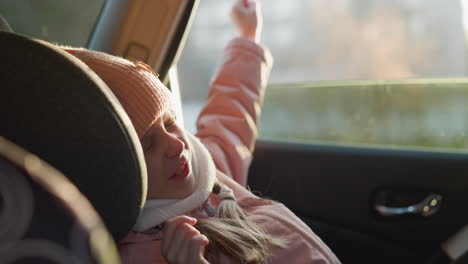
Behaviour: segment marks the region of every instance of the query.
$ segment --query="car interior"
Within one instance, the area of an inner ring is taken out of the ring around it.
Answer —
[[[146,197],[146,167],[140,144],[128,117],[108,87],[80,61],[46,41],[17,32],[0,10],[0,80],[1,84],[0,107],[0,263],[43,263],[38,261],[49,261],[53,263],[119,263],[116,243],[126,235],[136,221]],[[422,263],[427,264],[468,263],[468,198],[467,194],[468,154],[462,151],[457,152],[323,143],[280,142],[262,138],[257,141],[252,164],[249,171],[249,189],[256,194],[283,203],[302,219],[332,250],[343,263]],[[199,0],[175,0],[137,1],[105,1],[86,47],[146,63],[152,66],[177,97],[181,96],[176,67],[198,8]],[[398,88],[404,84],[371,82],[367,86]],[[418,82],[423,89],[426,85],[448,85],[446,80]],[[466,88],[468,79],[456,79],[449,82]],[[182,107],[179,103],[177,115],[182,116]]]

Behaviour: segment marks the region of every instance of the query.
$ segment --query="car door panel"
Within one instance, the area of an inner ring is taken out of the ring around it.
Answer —
[[[340,253],[349,260],[357,261],[364,252],[391,252],[388,261],[399,255],[404,256],[409,261],[423,257],[436,250],[439,245],[468,222],[468,212],[465,210],[468,198],[465,194],[468,183],[468,157],[466,153],[441,152],[421,150],[409,150],[393,148],[290,143],[281,143],[269,141],[261,141],[257,143],[253,164],[249,173],[249,185],[252,190],[284,203],[318,233],[340,257]],[[404,191],[408,193],[437,193],[444,197],[439,211],[430,217],[416,216],[382,217],[373,208],[376,195],[383,190]],[[356,249],[363,252],[358,254],[352,254]]]

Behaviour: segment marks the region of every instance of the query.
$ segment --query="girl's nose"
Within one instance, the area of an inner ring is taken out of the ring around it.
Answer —
[[[166,157],[170,159],[177,158],[181,156],[185,148],[185,144],[183,140],[179,137],[176,135],[169,133],[168,134],[168,139],[167,137],[168,143],[168,147],[166,151]]]

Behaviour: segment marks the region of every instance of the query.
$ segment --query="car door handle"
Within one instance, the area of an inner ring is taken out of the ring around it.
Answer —
[[[413,215],[417,215],[426,217],[435,214],[440,208],[442,201],[442,196],[438,194],[434,193],[429,193],[424,199],[419,202],[412,205],[401,207],[394,207],[385,205],[378,202],[375,203],[374,208],[380,216],[396,216]]]

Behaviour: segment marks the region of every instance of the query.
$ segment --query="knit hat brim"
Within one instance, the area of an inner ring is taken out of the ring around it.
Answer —
[[[142,63],[134,63],[125,59],[100,52],[83,49],[63,48],[67,51],[82,61],[103,80],[116,96],[130,118],[140,139],[154,122],[166,111],[174,111],[174,100],[171,93],[151,70],[150,67]]]

